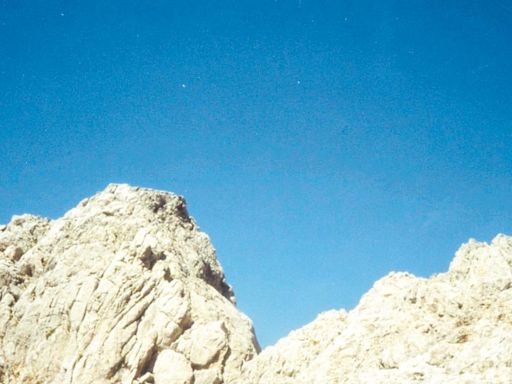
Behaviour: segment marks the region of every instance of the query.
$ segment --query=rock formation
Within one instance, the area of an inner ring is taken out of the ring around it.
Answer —
[[[427,279],[419,278],[407,273],[392,273],[378,281],[352,312],[332,311],[322,314],[310,324],[284,338],[245,365],[239,383],[263,384],[364,383],[415,383],[420,382],[446,384],[476,383],[501,384],[512,383],[512,238],[498,235],[490,245],[471,241],[460,248],[451,264],[448,272]]]
[[[242,363],[256,355],[258,348],[250,320],[235,308],[233,292],[224,279],[224,275],[207,236],[199,231],[188,214],[183,198],[167,193],[120,185],[110,185],[105,191],[85,200],[58,220],[50,221],[32,216],[18,216],[0,230],[0,383],[95,383],[216,384],[233,381],[239,373]]]
[[[392,273],[377,282],[351,312],[330,310],[260,353],[250,320],[235,308],[233,290],[227,283],[208,238],[188,215],[183,198],[168,193],[120,185],[109,185],[106,190],[82,202],[58,220],[52,221],[29,215],[15,216],[8,225],[0,226],[0,383],[105,384],[269,384],[358,383],[512,383],[512,238],[500,235],[489,244],[471,241],[458,251],[447,272],[424,280],[405,273]]]

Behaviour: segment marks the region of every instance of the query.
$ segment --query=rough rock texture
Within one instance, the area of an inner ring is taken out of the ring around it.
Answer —
[[[183,198],[168,193],[120,185],[109,185],[106,190],[82,202],[60,219],[51,221],[28,215],[14,217],[8,225],[0,227],[0,383],[99,383],[213,384],[234,382],[243,363],[259,351],[250,320],[235,308],[233,292],[224,279],[224,275],[207,236],[197,230],[196,223],[188,216]]]
[[[199,231],[187,212],[182,198],[168,193],[120,185],[109,185],[106,190],[82,202],[60,219],[52,221],[28,215],[15,216],[8,225],[0,226],[0,383],[103,384],[273,384],[354,383],[512,383],[512,238],[500,235],[489,245],[472,241],[460,248],[446,273],[425,280],[406,273],[392,273],[377,282],[353,311],[330,311],[322,314],[310,324],[292,333],[256,356],[259,350],[250,320],[235,308],[233,292],[227,283],[207,236]]]
[[[244,365],[243,374],[237,383],[265,384],[354,383],[490,383],[512,383],[512,238],[500,235],[489,244],[471,241],[460,248],[446,273],[427,279],[418,278],[406,273],[392,273],[375,283],[374,287],[364,296],[357,307],[349,313],[332,311],[323,314],[310,324],[279,341],[275,346],[267,348],[256,358]]]

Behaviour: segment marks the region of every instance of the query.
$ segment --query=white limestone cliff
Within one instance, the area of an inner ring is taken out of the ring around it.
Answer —
[[[243,363],[257,353],[258,349],[250,320],[235,308],[233,292],[224,279],[224,275],[207,236],[199,231],[194,221],[189,217],[182,198],[168,193],[120,185],[110,185],[106,190],[82,202],[60,219],[51,221],[27,215],[16,217],[0,231],[0,383],[96,383],[215,384],[233,381]]]
[[[419,278],[407,273],[392,273],[377,282],[352,312],[333,311],[322,314],[310,324],[290,334],[246,364],[238,383],[264,384],[363,383],[404,383],[503,384],[512,383],[512,238],[498,235],[490,245],[471,241],[460,248],[451,264],[448,272],[434,276],[429,279]]]
[[[250,320],[235,308],[233,291],[227,283],[208,238],[188,215],[183,198],[164,192],[121,185],[110,185],[105,190],[84,201],[59,219],[52,221],[30,215],[14,216],[9,224],[0,226],[0,383],[27,384],[128,384],[269,384],[358,383],[512,383],[512,238],[500,234],[489,244],[471,241],[459,249],[447,272],[427,279],[394,272],[378,281],[352,311],[329,311],[260,353]]]

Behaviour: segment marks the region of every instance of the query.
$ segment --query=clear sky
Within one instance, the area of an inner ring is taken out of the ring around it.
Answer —
[[[512,5],[506,1],[323,1],[319,0],[201,1],[0,1],[0,223],[8,222],[12,214],[28,212],[55,218],[113,181],[173,191],[186,197],[192,214],[212,239],[230,283],[234,286],[240,308],[253,319],[261,343],[266,346],[330,308],[352,308],[376,280],[392,270],[407,270],[423,277],[446,269],[458,245],[471,237],[489,242],[498,232],[512,233]]]

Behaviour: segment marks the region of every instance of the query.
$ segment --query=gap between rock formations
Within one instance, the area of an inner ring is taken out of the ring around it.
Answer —
[[[459,249],[447,272],[425,279],[405,273],[392,273],[377,282],[352,311],[334,310],[320,314],[316,320],[260,352],[250,319],[236,309],[234,296],[207,235],[201,232],[187,211],[184,199],[171,193],[112,183],[103,191],[81,202],[61,218],[52,221],[31,215],[14,216],[10,223],[0,226],[0,383],[201,384],[416,383],[512,383],[512,238],[500,234],[489,244],[470,241]]]

